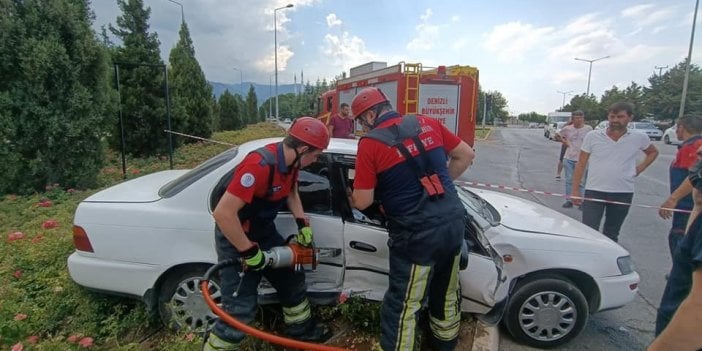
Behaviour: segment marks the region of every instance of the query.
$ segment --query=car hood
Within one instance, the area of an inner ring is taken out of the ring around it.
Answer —
[[[509,195],[492,191],[482,190],[478,190],[477,193],[493,206],[500,214],[500,224],[512,230],[543,235],[554,235],[589,240],[593,240],[606,242],[612,242],[609,238],[576,220],[561,213],[534,202]]]
[[[158,193],[161,187],[176,178],[188,172],[188,170],[169,170],[154,173],[147,175],[121,183],[99,192],[87,198],[82,202],[125,202],[132,203],[153,202],[162,198]]]

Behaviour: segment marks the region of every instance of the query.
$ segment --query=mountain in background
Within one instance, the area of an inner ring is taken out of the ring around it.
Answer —
[[[252,86],[253,84],[259,106],[265,102],[269,98],[275,94],[275,86],[272,86],[248,82],[244,82],[243,84],[231,84],[209,81],[213,88],[213,93],[219,100],[219,97],[224,91],[228,89],[230,93],[240,95],[245,99],[251,84]],[[282,85],[278,84],[278,94],[281,95],[291,93],[295,93],[296,84],[288,84]],[[302,84],[297,84],[297,93],[301,92],[304,87]]]

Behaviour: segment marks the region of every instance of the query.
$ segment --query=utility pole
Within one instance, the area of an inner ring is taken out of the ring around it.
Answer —
[[[557,93],[563,94],[563,96],[562,105],[560,110],[562,111],[564,109],[565,99],[565,98],[567,94],[571,94],[573,92],[572,90],[570,91],[565,92],[561,91],[557,91]]]
[[[694,40],[694,35],[697,16],[698,10],[699,0],[696,0],[695,10],[694,13],[692,26],[691,37],[689,47],[688,55],[686,59],[686,69],[684,78],[683,87],[680,106],[678,117],[679,118],[683,117],[684,113],[687,92],[691,59],[692,52]]]
[[[655,66],[654,68],[659,70],[659,72],[658,76],[661,77],[662,75],[662,71],[663,69],[667,69],[669,66],[667,65],[665,66]]]

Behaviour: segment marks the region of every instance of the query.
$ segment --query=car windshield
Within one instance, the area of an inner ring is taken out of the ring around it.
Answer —
[[[183,175],[164,185],[159,191],[159,195],[165,198],[172,197],[207,174],[218,168],[225,163],[235,158],[238,153],[238,148],[235,147],[225,151],[211,158]]]
[[[634,123],[634,128],[637,129],[656,129],[654,125],[651,123]]]
[[[500,217],[498,212],[491,204],[475,193],[469,190],[469,188],[462,186],[456,186],[459,196],[467,209],[482,228],[490,226],[497,226],[500,222]]]

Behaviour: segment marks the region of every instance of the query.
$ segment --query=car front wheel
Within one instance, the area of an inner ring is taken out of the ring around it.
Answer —
[[[516,340],[533,347],[542,348],[552,348],[563,344],[571,340],[581,332],[588,320],[588,303],[581,291],[568,280],[555,278],[542,278],[537,280],[529,281],[517,287],[512,295],[507,308],[507,314],[504,321],[507,329]]]
[[[190,330],[196,332],[203,332],[216,321],[217,317],[207,305],[200,290],[200,284],[207,267],[203,266],[196,266],[171,273],[164,281],[159,290],[159,300],[158,307],[160,316],[165,325],[174,330]],[[220,288],[217,282],[211,280],[209,293],[218,305],[221,295]]]

